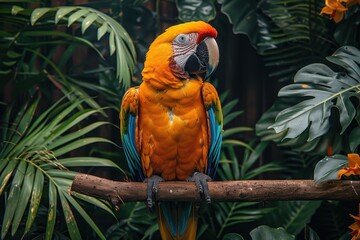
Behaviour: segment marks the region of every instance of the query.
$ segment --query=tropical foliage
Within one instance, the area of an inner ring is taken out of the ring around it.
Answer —
[[[253,128],[241,126],[239,119],[244,113],[237,108],[240,99],[230,99],[230,90],[221,94],[225,126],[223,146],[217,180],[245,180],[270,177],[289,179],[313,178],[317,181],[337,178],[338,171],[342,169],[345,177],[359,170],[357,165],[345,156],[359,151],[360,127],[360,62],[359,39],[360,9],[356,1],[340,1],[338,8],[322,0],[261,0],[145,1],[109,1],[78,6],[56,7],[40,1],[3,1],[0,7],[0,87],[2,94],[0,105],[0,211],[1,239],[37,238],[54,239],[70,238],[75,239],[159,239],[159,234],[154,215],[141,203],[124,203],[117,212],[105,201],[69,191],[77,171],[92,173],[119,180],[126,179],[127,169],[119,142],[117,117],[122,95],[129,86],[138,84],[143,63],[148,45],[167,22],[199,20],[211,21],[215,24],[232,24],[232,33],[245,35],[261,58],[267,73],[263,80],[282,84],[277,100],[261,117],[255,126],[256,137],[252,136]],[[200,206],[198,239],[297,239],[350,239],[347,227],[351,224],[354,237],[359,232],[357,210],[340,202],[328,201],[290,201],[269,203],[241,202],[217,203]],[[173,18],[164,16],[163,2],[174,5],[177,11]],[[267,158],[269,151],[275,148],[283,155],[277,161]],[[231,89],[231,93],[236,94],[238,89]],[[219,28],[219,35],[226,30]]]

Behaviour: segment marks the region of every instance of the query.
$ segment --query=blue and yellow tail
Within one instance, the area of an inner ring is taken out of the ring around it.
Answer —
[[[197,210],[194,203],[190,202],[163,202],[158,204],[157,210],[159,229],[161,234],[162,240],[195,240],[197,231],[197,221],[198,219]]]

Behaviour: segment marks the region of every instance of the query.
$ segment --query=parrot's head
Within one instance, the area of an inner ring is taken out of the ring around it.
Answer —
[[[169,28],[163,33],[156,38],[149,48],[144,65],[143,76],[143,80],[148,82],[158,88],[169,87],[178,88],[183,86],[185,81],[189,79],[205,80],[213,73],[219,62],[219,52],[217,44],[214,38],[217,36],[217,31],[210,25],[200,20],[195,22],[189,22],[173,26]]]

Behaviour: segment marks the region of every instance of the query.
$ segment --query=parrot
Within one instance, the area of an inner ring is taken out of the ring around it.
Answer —
[[[123,96],[120,112],[120,132],[122,144],[130,173],[135,181],[143,181],[147,183],[146,193],[147,199],[146,203],[149,208],[153,208],[153,200],[156,196],[160,181],[190,181],[194,182],[202,198],[210,204],[211,200],[207,182],[214,178],[219,162],[222,140],[223,118],[220,101],[217,91],[213,85],[207,81],[218,65],[219,61],[219,50],[215,39],[217,35],[216,29],[206,22],[200,21],[193,21],[172,26],[168,28],[151,43],[145,59],[141,85],[129,88]],[[156,202],[156,209],[160,234],[163,240],[172,239],[195,239],[197,230],[198,208],[194,202]]]

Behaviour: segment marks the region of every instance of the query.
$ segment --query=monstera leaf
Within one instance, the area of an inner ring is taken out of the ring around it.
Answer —
[[[252,240],[259,240],[266,239],[271,240],[280,239],[287,240],[291,240],[295,239],[295,237],[286,232],[283,228],[272,228],[268,226],[264,225],[262,225],[254,229],[250,232],[250,237],[251,235]]]
[[[323,64],[312,64],[305,67],[298,71],[294,79],[294,83],[282,88],[278,94],[281,104],[277,103],[262,116],[257,125],[257,134],[264,139],[270,139],[280,143],[284,143],[289,146],[298,146],[301,144],[307,144],[312,150],[319,144],[324,136],[336,132],[338,136],[344,134],[346,130],[352,131],[349,126],[357,116],[358,101],[352,101],[353,98],[360,100],[360,95],[359,91],[360,85],[360,51],[354,47],[346,46],[340,48],[331,56],[326,59],[346,71],[336,72],[329,67]],[[339,129],[332,127],[339,121]],[[333,108],[337,110],[337,114],[333,112]]]
[[[179,19],[185,22],[189,21],[202,20],[207,22],[212,20],[215,18],[216,14],[216,10],[213,1],[209,0],[196,1],[188,0],[178,0],[177,2],[176,0],[177,7],[179,14]]]
[[[225,14],[233,25],[233,32],[237,34],[239,33],[246,34],[249,38],[253,46],[256,46],[259,40],[259,35],[258,19],[259,15],[257,13],[259,1],[236,0],[218,0],[218,2],[221,6],[221,12]]]

